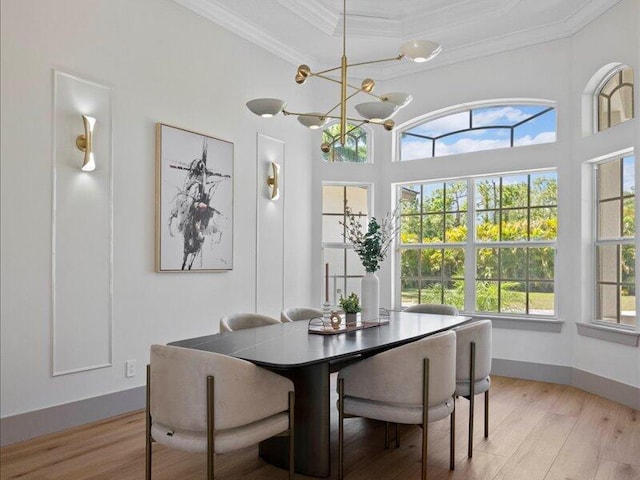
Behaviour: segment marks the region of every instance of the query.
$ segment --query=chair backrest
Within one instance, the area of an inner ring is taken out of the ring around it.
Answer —
[[[287,410],[288,406],[288,392],[294,390],[293,383],[288,379],[246,361],[224,355],[192,349],[152,344],[150,358],[151,371],[150,386],[150,402],[151,416],[154,422],[158,422],[170,427],[192,431],[206,431],[207,427],[206,415],[207,407],[207,376],[214,376],[214,392],[215,430],[238,427]]]
[[[220,332],[230,332],[238,330],[282,323],[279,320],[269,316],[251,313],[237,313],[231,315],[225,316],[220,319]]]
[[[454,329],[457,336],[457,356],[456,377],[458,381],[469,381],[470,377],[470,368],[471,342],[475,342],[476,346],[475,375],[475,381],[481,380],[490,375],[491,368],[492,346],[492,324],[490,320],[481,320],[474,322],[462,325]]]
[[[404,311],[408,312],[421,313],[433,314],[448,315],[457,315],[460,313],[456,307],[450,305],[434,304],[418,304],[407,307]]]
[[[423,401],[423,358],[429,358],[429,406],[439,405],[449,399],[455,391],[456,345],[456,334],[452,330],[433,335],[412,343],[380,353],[340,370],[339,377],[344,378],[346,391],[348,395],[376,401],[415,405],[421,405]]]
[[[301,320],[310,320],[317,317],[322,317],[322,310],[305,307],[292,307],[287,309],[286,309],[281,312],[281,322],[291,322]]]

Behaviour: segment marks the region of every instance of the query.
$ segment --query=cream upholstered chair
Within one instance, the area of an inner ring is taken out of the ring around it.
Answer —
[[[294,386],[290,380],[243,360],[215,353],[170,346],[152,345],[151,358],[147,371],[146,460],[146,480],[151,480],[152,442],[193,453],[207,453],[207,479],[212,480],[214,476],[214,455],[246,447],[280,434],[289,435],[289,478],[293,480],[294,454]]]
[[[220,319],[220,331],[221,333],[262,326],[281,323],[279,320],[269,316],[251,313],[238,313],[226,316],[225,316]]]
[[[310,320],[317,317],[322,317],[323,314],[321,310],[312,308],[304,307],[292,307],[287,309],[286,309],[281,312],[281,323],[290,322],[302,320]]]
[[[425,313],[429,314],[452,315],[458,315],[459,313],[458,309],[454,306],[438,304],[418,304],[407,307],[404,311],[406,312]]]
[[[454,470],[455,426],[455,400],[453,396],[455,389],[456,349],[456,334],[452,331],[447,331],[373,356],[340,370],[338,377],[339,443],[339,478],[343,479],[344,433],[344,417],[362,417],[403,424],[418,424],[422,426],[422,480],[426,479],[427,466],[428,424],[450,416],[450,469]]]
[[[472,458],[474,414],[474,399],[476,394],[485,393],[484,422],[484,436],[488,439],[489,421],[489,391],[491,383],[490,375],[491,365],[492,324],[490,320],[482,320],[460,326],[454,329],[457,336],[456,395],[466,397],[470,402],[468,444],[468,457]],[[474,379],[473,383],[470,379]]]

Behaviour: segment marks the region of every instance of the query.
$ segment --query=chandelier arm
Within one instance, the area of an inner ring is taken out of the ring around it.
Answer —
[[[283,115],[288,116],[292,115],[297,116],[306,116],[322,118],[333,119],[340,119],[340,116],[327,114],[325,115],[318,115],[307,112],[297,112],[282,110]],[[353,122],[363,122],[360,124],[369,123],[373,123],[368,120],[364,120],[360,118],[347,117],[346,120]]]
[[[336,83],[340,85],[343,83],[340,80],[330,77],[317,74],[314,74],[314,76]],[[360,87],[349,84],[347,84],[348,87],[356,91],[355,93],[361,92],[365,93],[369,93],[371,92],[366,92]]]
[[[337,66],[332,68],[317,72],[310,72],[310,75],[313,76],[319,76],[327,73],[336,71],[341,69],[341,66]]]
[[[335,110],[342,105],[339,103],[337,104],[327,111],[325,117],[327,117]],[[356,95],[361,92],[363,92],[363,90],[359,89],[358,90],[346,97],[346,101],[347,101]]]
[[[382,59],[369,61],[368,61],[351,64],[348,65],[348,67],[352,67],[366,65],[370,64],[387,62],[392,61],[396,61],[401,60],[405,56],[402,54],[397,55],[399,56]]]

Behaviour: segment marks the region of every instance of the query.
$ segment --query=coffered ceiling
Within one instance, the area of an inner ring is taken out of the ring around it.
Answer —
[[[435,40],[444,46],[442,53],[433,61],[418,65],[405,61],[363,67],[357,72],[359,76],[375,76],[380,79],[391,78],[476,57],[497,53],[572,35],[621,0],[347,0],[347,54],[351,63],[396,56],[401,43],[413,39]],[[306,63],[316,70],[338,66],[342,48],[342,0],[173,0],[198,14],[232,31],[295,65]]]

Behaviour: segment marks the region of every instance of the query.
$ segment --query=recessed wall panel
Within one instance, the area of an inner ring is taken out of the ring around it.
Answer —
[[[281,141],[258,133],[257,140],[257,202],[256,295],[256,312],[278,318],[283,307],[284,283],[284,219],[285,199],[284,190],[286,170],[285,163],[285,144]],[[271,161],[280,165],[279,178],[280,197],[274,201],[269,198],[271,189],[267,184],[267,179],[272,173]]]
[[[62,72],[54,71],[53,146],[52,284],[52,375],[59,375],[109,366],[112,360],[112,126],[112,88]],[[81,170],[84,154],[76,145],[76,137],[84,133],[82,114],[96,118],[93,137],[93,147],[96,169],[90,173]]]

